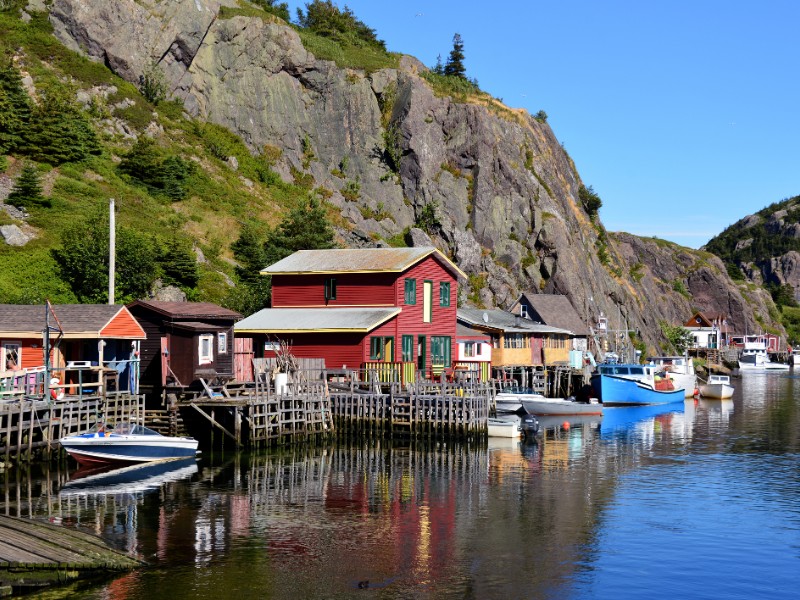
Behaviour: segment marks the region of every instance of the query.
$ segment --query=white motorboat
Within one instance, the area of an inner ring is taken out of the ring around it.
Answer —
[[[718,399],[728,399],[732,397],[735,389],[730,384],[730,377],[723,375],[710,375],[707,383],[700,386],[700,395],[705,398]]]
[[[91,465],[117,463],[140,463],[194,457],[197,453],[198,441],[189,437],[174,437],[164,436],[146,427],[129,423],[120,423],[113,427],[100,424],[86,433],[65,437],[60,440],[61,446],[82,465]]]
[[[573,399],[548,398],[542,397],[536,398],[525,398],[521,399],[522,405],[525,411],[529,414],[538,416],[561,415],[602,415],[603,409],[603,405],[595,398],[590,399],[589,403],[583,402],[579,402]]]
[[[512,421],[490,418],[488,420],[488,437],[520,438],[522,434],[518,421]]]
[[[766,344],[763,342],[746,342],[738,361],[739,369],[743,371],[785,371],[791,369],[788,364],[773,362],[769,360]]]
[[[657,371],[662,371],[666,373],[672,381],[674,389],[683,389],[686,398],[692,398],[697,390],[696,375],[693,361],[687,356],[655,356],[648,358],[648,362],[657,367]]]
[[[545,398],[542,394],[534,392],[529,388],[506,388],[496,394],[495,401],[496,411],[499,413],[518,413],[523,412],[522,399]]]

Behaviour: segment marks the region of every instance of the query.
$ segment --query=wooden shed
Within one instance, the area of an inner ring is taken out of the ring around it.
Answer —
[[[229,379],[234,376],[233,363],[234,357],[233,326],[242,316],[238,313],[211,303],[146,301],[140,299],[127,306],[147,333],[147,339],[141,346],[141,373],[140,390],[150,396],[158,396],[167,387],[183,388],[197,386],[201,378],[206,380]]]

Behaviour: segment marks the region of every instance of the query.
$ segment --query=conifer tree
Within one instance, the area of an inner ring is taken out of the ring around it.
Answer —
[[[31,101],[23,86],[19,72],[10,62],[0,67],[0,154],[5,154],[21,150],[25,144],[25,134],[31,118]]]
[[[311,195],[308,204],[294,209],[290,213],[267,238],[264,249],[266,264],[271,264],[288,256],[296,251],[304,249],[328,249],[334,247],[334,233],[329,221],[325,210],[316,197]]]
[[[444,74],[450,76],[455,76],[466,80],[466,70],[463,62],[464,60],[464,47],[462,39],[459,33],[456,33],[453,38],[453,48],[450,53],[447,62],[444,67]]]
[[[42,100],[33,111],[29,130],[28,143],[29,155],[39,161],[57,165],[67,162],[78,162],[87,158],[91,155],[100,153],[100,144],[87,118],[71,97],[69,91],[52,87],[42,91]]]
[[[6,201],[7,204],[29,208],[33,206],[51,207],[51,203],[49,199],[45,198],[42,193],[42,189],[37,167],[31,163],[26,163],[20,175],[17,179]]]

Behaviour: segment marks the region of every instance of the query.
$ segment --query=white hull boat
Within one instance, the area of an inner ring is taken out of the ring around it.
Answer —
[[[684,389],[685,398],[689,398],[693,397],[697,389],[697,384],[696,375],[693,362],[688,356],[657,356],[648,358],[648,362],[656,366],[657,370],[665,372],[673,382],[673,389]]]
[[[99,426],[93,430],[82,434],[64,437],[60,441],[61,446],[82,465],[92,465],[120,463],[124,464],[141,463],[193,457],[197,454],[198,441],[192,438],[163,436],[155,431],[142,426],[129,423],[121,423],[113,427]]]
[[[520,438],[522,434],[519,423],[518,421],[509,421],[491,418],[488,418],[488,436],[491,437],[516,438]]]
[[[738,361],[740,371],[787,371],[791,368],[788,364],[776,363],[769,360],[766,344],[759,342],[747,342],[743,351]]]
[[[589,403],[578,402],[572,399],[568,399],[548,398],[543,397],[539,398],[524,398],[521,400],[524,410],[529,414],[539,416],[562,415],[602,415],[603,409],[603,405],[593,398]]]
[[[497,393],[495,397],[495,404],[497,413],[518,413],[523,412],[522,399],[532,399],[545,398],[542,394],[531,392],[523,392],[503,391]]]
[[[728,376],[716,375],[711,375],[709,378],[707,383],[700,386],[700,395],[705,398],[722,400],[729,399],[733,396],[734,389],[730,384],[730,379]]]

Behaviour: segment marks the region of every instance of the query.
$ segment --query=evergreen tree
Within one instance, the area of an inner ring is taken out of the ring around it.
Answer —
[[[335,247],[333,231],[324,208],[315,197],[311,196],[307,205],[293,209],[274,231],[268,235],[264,248],[264,257],[267,265],[272,264],[288,256],[296,251],[304,249],[327,249]]]
[[[229,297],[227,303],[229,307],[243,314],[248,315],[253,313],[268,305],[270,298],[270,277],[261,275],[260,271],[268,265],[265,257],[264,246],[264,235],[259,225],[252,223],[246,223],[242,228],[239,237],[232,245],[234,256],[238,263],[235,270],[239,284]]]
[[[140,136],[129,152],[123,157],[119,165],[119,170],[151,188],[159,188],[163,182],[161,167],[163,159],[162,153],[155,141],[151,138],[146,136]]]
[[[437,54],[437,61],[435,65],[432,69],[433,73],[437,74],[438,75],[444,75],[444,66],[442,62],[442,58],[440,53],[438,56]]]
[[[20,175],[17,179],[6,201],[7,204],[29,208],[33,206],[51,207],[51,203],[49,199],[45,198],[42,194],[42,189],[39,175],[37,167],[31,163],[26,163]]]
[[[284,2],[277,2],[277,0],[254,0],[254,3],[259,6],[264,10],[281,18],[286,22],[290,22],[290,15],[288,3]]]
[[[306,5],[305,15],[301,9],[297,9],[298,22],[301,27],[308,29],[321,36],[330,38],[339,42],[360,47],[367,46],[386,52],[385,42],[377,38],[375,30],[369,27],[357,18],[347,6],[341,11],[331,0],[314,0]]]
[[[453,76],[466,79],[466,70],[464,64],[464,47],[462,39],[459,33],[456,33],[453,38],[453,48],[450,53],[447,62],[444,67],[444,74],[448,76]]]
[[[172,200],[177,201],[185,199],[188,193],[186,185],[191,171],[191,164],[177,156],[170,156],[165,159],[161,165],[162,185],[164,193]]]
[[[42,91],[42,101],[33,110],[28,139],[28,154],[37,160],[57,165],[67,162],[78,162],[87,158],[91,155],[100,153],[100,144],[87,118],[71,97],[69,91],[52,87]]]
[[[21,77],[18,71],[10,62],[0,68],[0,154],[5,154],[21,150],[24,146],[25,136],[31,117],[31,101],[23,86]]]
[[[174,231],[163,249],[160,259],[164,282],[169,284],[173,284],[187,288],[193,288],[198,284],[199,276],[196,258],[191,241]]]

